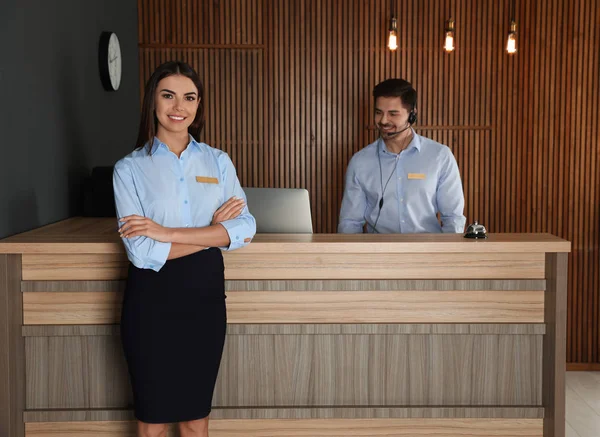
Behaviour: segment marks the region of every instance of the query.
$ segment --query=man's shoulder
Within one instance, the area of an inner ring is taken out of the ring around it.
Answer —
[[[374,157],[377,158],[377,153],[378,141],[375,141],[355,153],[349,162],[355,165],[360,164],[366,162],[370,162]]]
[[[450,148],[446,145],[445,145],[427,137],[419,136],[421,147],[421,151],[428,154],[437,155],[443,155],[451,153]]]

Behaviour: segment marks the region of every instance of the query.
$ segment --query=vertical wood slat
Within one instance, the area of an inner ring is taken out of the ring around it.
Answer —
[[[462,172],[468,223],[478,219],[493,232],[549,232],[574,242],[569,264],[568,362],[600,363],[600,250],[600,191],[597,185],[600,69],[600,4],[592,0],[516,2],[515,18],[518,24],[518,54],[509,57],[505,51],[511,0],[410,0],[371,0],[349,4],[340,0],[264,1],[138,0],[141,88],[157,64],[176,57],[191,62],[206,83],[207,125],[202,140],[231,154],[243,186],[300,187],[309,189],[315,232],[336,232],[346,166],[352,154],[374,140],[372,87],[386,77],[403,77],[413,82],[419,94],[417,132],[451,146]],[[456,21],[456,49],[452,54],[442,51],[444,23],[451,15]],[[386,48],[389,17],[393,8],[398,18],[399,49],[392,53]],[[191,48],[185,44],[207,44],[206,48]]]

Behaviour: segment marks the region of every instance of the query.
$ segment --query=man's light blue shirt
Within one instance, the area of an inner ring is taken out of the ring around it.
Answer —
[[[149,155],[147,147],[135,150],[130,154],[117,162],[114,169],[113,182],[117,214],[118,218],[134,214],[149,218],[162,226],[175,228],[192,227],[205,227],[210,225],[214,212],[227,200],[233,196],[247,200],[241,187],[232,162],[227,153],[198,142],[190,136],[190,142],[179,158],[169,150],[168,146],[155,138]],[[171,243],[159,242],[147,237],[141,236],[123,240],[129,260],[137,267],[159,271],[166,261],[171,248]],[[222,222],[230,238],[230,245],[223,250],[233,250],[246,245],[256,232],[256,222],[246,206],[237,218]]]
[[[351,159],[347,169],[338,232],[343,233],[362,233],[365,222],[369,233],[463,233],[466,220],[463,214],[464,206],[464,196],[458,167],[454,156],[449,148],[432,140],[418,135],[413,130],[413,138],[408,147],[399,154],[390,153],[381,138],[358,152]],[[389,182],[385,191],[381,212],[379,206],[382,193],[382,181],[384,188],[389,178]],[[439,211],[443,226],[438,222],[437,215]],[[378,164],[381,158],[381,172]]]

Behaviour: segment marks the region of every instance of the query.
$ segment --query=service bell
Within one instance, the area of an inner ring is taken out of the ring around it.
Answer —
[[[483,225],[478,223],[477,220],[474,223],[469,225],[464,236],[466,238],[471,238],[476,239],[483,238],[487,238],[487,233],[486,229]]]

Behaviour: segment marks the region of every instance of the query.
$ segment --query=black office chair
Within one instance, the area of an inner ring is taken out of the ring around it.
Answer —
[[[88,217],[116,217],[113,186],[112,182],[113,170],[113,166],[108,167],[96,167],[92,169],[92,173],[86,180],[84,184],[83,216]]]

